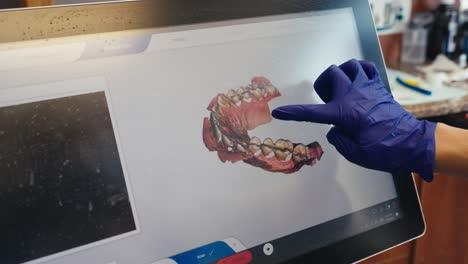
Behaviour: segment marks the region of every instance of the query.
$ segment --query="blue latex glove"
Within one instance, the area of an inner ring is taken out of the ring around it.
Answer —
[[[316,91],[326,104],[312,105],[293,105],[280,107],[272,111],[273,117],[283,120],[290,120],[322,123],[335,125],[327,135],[328,141],[348,160],[363,167],[392,173],[411,172],[416,172],[425,180],[430,182],[433,178],[435,155],[435,123],[417,120],[412,114],[404,110],[387,90],[374,64],[364,61],[351,60],[339,66],[333,65],[320,75],[314,85]]]

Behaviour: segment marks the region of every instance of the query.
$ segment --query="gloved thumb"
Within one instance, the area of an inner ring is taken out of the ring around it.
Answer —
[[[279,107],[272,111],[272,116],[277,119],[284,120],[303,121],[319,123],[328,124],[335,124],[337,119],[337,115],[336,111],[332,108],[330,104],[311,104],[307,105],[291,105]]]
[[[360,153],[358,145],[347,135],[339,128],[335,126],[327,133],[327,138],[330,144],[334,145],[338,152],[343,156],[349,161],[355,163],[359,159]]]

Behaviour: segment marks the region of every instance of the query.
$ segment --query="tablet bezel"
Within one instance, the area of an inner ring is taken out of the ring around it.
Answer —
[[[153,1],[149,0],[137,2],[100,4],[68,7],[50,7],[26,10],[1,11],[0,16],[0,42],[10,42],[39,39],[135,29],[143,29],[223,21],[228,20],[315,11],[321,11],[340,8],[352,8],[354,13],[361,43],[367,43],[363,48],[363,55],[365,59],[374,61],[381,73],[383,79],[388,85],[388,81],[383,58],[367,0],[319,0],[315,1],[299,0],[258,0],[254,1],[246,0],[219,0],[215,1],[193,0],[188,1],[178,0],[163,0]],[[423,235],[425,231],[425,224],[414,181],[411,175],[393,175],[403,218],[371,230],[293,258],[290,262],[299,263],[321,262],[332,263],[349,263],[358,261],[385,250]],[[62,17],[72,17],[71,21]],[[53,20],[61,15],[62,19]],[[76,16],[77,13],[87,16]]]

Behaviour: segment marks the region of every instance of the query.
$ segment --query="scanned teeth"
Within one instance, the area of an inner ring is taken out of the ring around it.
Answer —
[[[232,89],[231,89],[225,94],[229,97],[232,97],[236,95],[236,92]]]
[[[272,147],[275,147],[275,145],[272,139],[270,138],[266,138],[263,143],[264,145]]]
[[[256,90],[252,90],[251,93],[254,97],[258,99],[262,98],[263,94],[261,93],[260,89],[254,89]]]
[[[248,146],[250,147],[249,148],[250,152],[254,154],[254,156],[259,156],[262,152],[259,146],[252,144]]]
[[[278,139],[275,143],[275,146],[281,149],[284,149],[286,146],[286,141],[282,139]]]
[[[281,161],[283,161],[285,162],[290,160],[292,156],[292,153],[290,151],[286,151],[276,150],[275,153],[276,158]]]
[[[217,101],[218,105],[227,106],[229,105],[229,103],[228,99],[223,96],[218,96],[218,97]]]
[[[221,96],[218,96],[217,101],[218,105],[224,105],[224,104],[223,100]]]
[[[242,145],[237,143],[236,146],[237,150],[241,152],[248,152],[246,150]]]
[[[293,160],[295,163],[299,163],[299,162],[303,161],[303,160],[302,156],[294,154],[293,156]]]
[[[252,99],[253,98],[243,98],[242,100],[247,103],[251,103]]]
[[[237,94],[243,94],[245,91],[245,89],[241,87],[237,89]]]
[[[301,154],[297,154],[295,153],[294,152],[293,157],[294,162],[298,163],[302,161],[306,160],[306,156]]]
[[[281,161],[284,162],[288,162],[292,159],[293,155],[292,153],[289,153],[285,160]]]
[[[290,151],[291,152],[292,152],[294,147],[292,142],[288,140],[286,140],[280,139],[276,141],[275,146],[281,149]]]
[[[264,156],[268,158],[269,158],[273,156],[274,156],[274,152],[272,148],[268,147],[269,146],[262,145],[261,148],[262,151]]]
[[[227,136],[223,135],[222,134],[222,139],[224,144],[227,146],[233,147],[234,146],[233,143]]]
[[[257,156],[261,154],[262,152],[259,146],[255,145],[249,145],[249,148],[250,152],[254,154],[254,156]]]
[[[231,100],[238,106],[242,105],[241,104],[241,100],[240,96],[236,95],[232,97]]]
[[[215,136],[217,140],[217,141],[219,144],[222,140],[222,134],[219,128],[215,123],[214,125],[214,130]]]
[[[275,87],[271,86],[267,86],[266,88],[267,92],[269,95],[273,95],[277,93],[277,89]]]
[[[307,157],[307,148],[306,146],[302,144],[299,144],[295,146],[294,151],[293,160],[297,163],[298,163],[305,160]]]
[[[215,104],[215,106],[214,104],[211,111],[213,112],[211,113],[216,112],[220,112],[219,108],[219,104]]]
[[[307,152],[307,148],[306,146],[302,144],[299,144],[295,146],[294,149],[294,153],[303,154],[304,156]]]
[[[254,136],[254,137],[251,138],[250,143],[252,144],[261,145],[261,141],[260,138]]]
[[[215,114],[212,112],[210,115],[210,119],[213,132],[216,139],[219,144],[222,140],[222,135],[221,131],[219,127],[219,123],[215,117]]]

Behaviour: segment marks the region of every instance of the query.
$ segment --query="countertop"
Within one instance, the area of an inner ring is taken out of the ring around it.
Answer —
[[[468,111],[468,95],[458,97],[454,98],[451,98],[447,100],[434,101],[428,96],[428,102],[422,102],[415,104],[404,104],[403,107],[407,110],[415,115],[416,117],[421,118],[435,117],[440,116]],[[419,76],[421,75],[415,71],[415,66],[396,63],[387,63],[387,68],[392,69],[398,70],[403,72]],[[463,90],[466,89],[468,92],[468,82],[454,84],[456,85],[453,86]]]

